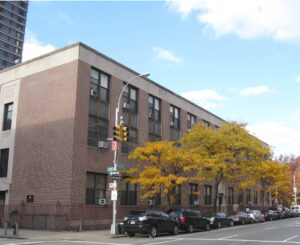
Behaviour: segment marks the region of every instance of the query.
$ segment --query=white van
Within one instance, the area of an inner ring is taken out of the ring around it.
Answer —
[[[300,216],[300,205],[292,205],[290,208],[290,213],[296,216]]]

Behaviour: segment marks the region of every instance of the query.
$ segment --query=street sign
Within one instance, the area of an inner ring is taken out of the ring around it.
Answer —
[[[109,172],[110,175],[114,176],[115,175],[119,175],[120,173],[116,171],[112,171],[114,172]]]
[[[114,183],[109,183],[109,189],[116,189],[117,187],[117,183],[113,182]]]
[[[108,170],[106,171],[111,172],[115,172],[117,170],[113,167],[110,167],[106,169]]]
[[[111,199],[112,201],[116,201],[117,199],[117,190],[112,190],[111,193]]]
[[[112,181],[113,180],[119,181],[122,180],[122,176],[118,175],[113,175],[112,177]]]

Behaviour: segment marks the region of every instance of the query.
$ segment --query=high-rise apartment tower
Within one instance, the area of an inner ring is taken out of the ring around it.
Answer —
[[[24,39],[26,22],[27,13],[28,7],[28,1],[0,1],[0,70],[13,65],[22,61],[22,55]]]

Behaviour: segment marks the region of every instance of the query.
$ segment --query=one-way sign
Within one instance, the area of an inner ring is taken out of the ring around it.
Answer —
[[[110,175],[114,176],[115,175],[119,175],[120,173],[116,171],[112,172],[109,172]]]
[[[117,180],[118,181],[122,180],[122,176],[118,175],[113,175],[112,178],[112,180]]]

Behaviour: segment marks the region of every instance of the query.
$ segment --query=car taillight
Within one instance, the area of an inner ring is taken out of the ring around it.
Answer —
[[[179,222],[182,223],[186,222],[186,217],[182,216],[182,218],[181,216]]]

